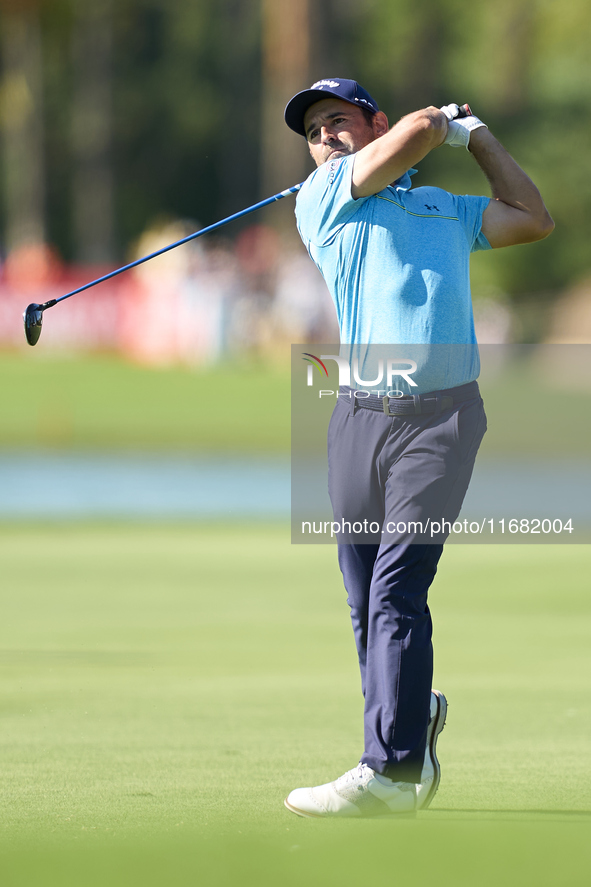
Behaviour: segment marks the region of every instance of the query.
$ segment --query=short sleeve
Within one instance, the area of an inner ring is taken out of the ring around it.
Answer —
[[[353,199],[351,192],[352,174],[355,154],[324,163],[307,179],[298,195],[295,210],[298,230],[304,242],[321,247],[332,243],[340,230],[362,206],[368,198]]]
[[[490,198],[486,197],[467,195],[454,195],[454,199],[459,220],[463,226],[469,245],[471,252],[492,249],[491,245],[482,231],[482,218],[484,211],[490,202]]]

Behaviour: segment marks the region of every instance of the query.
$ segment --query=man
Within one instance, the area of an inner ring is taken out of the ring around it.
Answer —
[[[329,429],[329,489],[335,520],[342,521],[338,550],[356,640],[364,695],[365,748],[359,765],[330,784],[293,790],[285,801],[287,808],[302,816],[394,816],[428,806],[440,780],[435,745],[445,720],[446,699],[432,688],[431,622],[426,600],[449,529],[459,512],[486,424],[476,380],[479,368],[469,285],[469,256],[472,251],[537,241],[552,232],[553,224],[537,188],[477,117],[461,115],[457,105],[424,108],[403,118],[392,128],[372,97],[354,81],[334,77],[318,82],[289,101],[284,115],[289,128],[304,136],[317,167],[297,195],[296,216],[300,235],[324,277],[335,302],[342,342],[351,346],[357,361],[357,378],[375,378],[359,371],[367,352],[380,343],[406,347],[396,355],[407,369],[383,390],[341,388]],[[493,198],[457,196],[433,187],[410,189],[412,166],[442,144],[468,148],[489,181]],[[359,542],[344,525],[369,516],[371,532]]]

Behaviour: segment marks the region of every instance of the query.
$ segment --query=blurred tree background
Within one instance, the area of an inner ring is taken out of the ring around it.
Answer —
[[[311,169],[303,141],[284,126],[281,110],[293,93],[323,76],[345,76],[360,80],[376,98],[392,121],[421,106],[468,101],[538,184],[557,224],[551,239],[519,250],[502,250],[484,255],[474,265],[474,296],[494,292],[521,310],[525,342],[541,336],[539,302],[547,306],[591,273],[588,229],[591,212],[591,155],[588,149],[591,102],[591,57],[588,49],[591,9],[584,0],[498,0],[494,5],[457,0],[209,0],[0,0],[2,175],[1,225],[3,253],[34,240],[51,243],[67,263],[120,263],[141,233],[158,218],[179,218],[205,225],[301,180]],[[459,193],[488,193],[476,164],[461,151],[435,151],[422,164],[414,185],[429,182]],[[286,201],[269,211],[264,220],[284,233],[292,229],[293,204]]]

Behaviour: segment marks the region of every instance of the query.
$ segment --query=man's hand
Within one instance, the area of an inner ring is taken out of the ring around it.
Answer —
[[[487,126],[479,118],[472,114],[468,104],[461,107],[454,103],[439,109],[444,113],[448,120],[448,132],[444,142],[452,147],[465,147],[469,150],[469,145],[471,133],[476,129]]]
[[[447,122],[445,117],[436,107],[429,107],[403,117],[394,127],[387,131],[387,118],[383,115],[386,125],[385,131],[357,152],[355,160],[352,183],[352,194],[355,199],[378,193],[397,179],[422,159],[433,149],[442,144],[445,137]]]

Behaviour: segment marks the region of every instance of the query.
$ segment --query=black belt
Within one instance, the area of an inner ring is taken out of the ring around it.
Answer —
[[[479,396],[479,388],[477,382],[473,381],[464,385],[425,394],[399,397],[382,397],[371,395],[355,398],[356,407],[381,412],[390,417],[409,416],[428,414],[438,414],[444,410],[448,410],[457,404]],[[351,389],[351,395],[355,397],[355,391]]]

